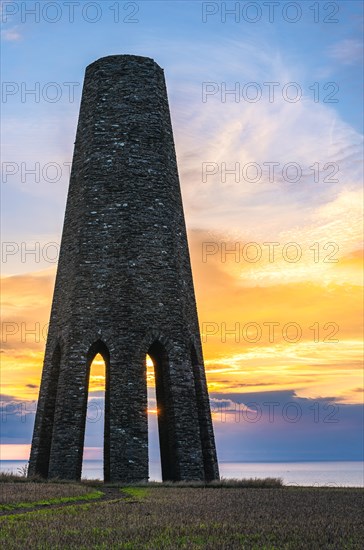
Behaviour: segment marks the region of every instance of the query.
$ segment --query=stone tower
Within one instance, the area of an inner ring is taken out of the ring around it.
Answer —
[[[28,474],[39,474],[45,478],[79,479],[81,475],[90,366],[96,354],[102,354],[106,369],[104,444],[104,481],[139,481],[148,479],[148,450],[146,354],[150,355],[154,363],[162,473],[163,480],[214,480],[219,476],[204,367],[172,130],[163,70],[150,58],[127,55],[103,57],[87,67],[85,76],[57,274]]]

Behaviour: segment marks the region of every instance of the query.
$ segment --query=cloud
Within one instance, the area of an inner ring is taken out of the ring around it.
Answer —
[[[318,396],[328,389],[348,402],[358,402],[359,394],[350,390],[361,385],[359,366],[360,350],[360,287],[349,283],[352,271],[359,270],[361,253],[356,251],[340,259],[338,264],[312,264],[305,280],[299,281],[281,262],[270,264],[266,257],[256,264],[245,262],[235,262],[233,256],[222,263],[220,251],[203,262],[201,252],[202,243],[212,239],[219,243],[225,238],[223,234],[216,235],[197,229],[189,234],[191,255],[207,373],[210,390],[230,391],[234,389],[262,388],[267,384],[276,389],[296,387],[298,379],[300,395]],[[8,378],[7,392],[25,398],[36,398],[41,372],[49,318],[55,271],[51,269],[42,272],[3,278],[3,293],[3,376]],[[289,322],[299,323],[303,334],[298,342],[286,342],[282,329]],[[103,384],[104,366],[102,360],[91,372],[91,392],[98,392]],[[252,343],[243,331],[245,323],[258,323],[262,331],[260,340]],[[323,341],[335,327],[326,323],[337,323],[339,343]],[[269,339],[268,322],[278,323],[272,343]],[[217,330],[216,334],[210,334],[205,323],[213,323]],[[328,266],[325,282],[321,265]],[[320,331],[318,343],[314,341],[315,329]],[[224,342],[223,336],[223,324],[228,332]],[[238,323],[238,337],[230,332],[236,329]],[[307,304],[320,304],[316,309]]]
[[[1,444],[30,444],[32,436],[36,409],[36,401],[27,399],[20,399],[11,395],[2,394],[0,398],[1,414]]]
[[[55,272],[53,268],[40,272],[1,278],[2,298],[3,302],[2,306],[1,343],[3,350],[2,372],[3,380],[7,379],[7,391],[21,399],[37,398],[47,334]]]
[[[362,460],[362,439],[363,427],[362,404],[344,404],[336,400],[334,396],[311,398],[299,397],[294,389],[274,391],[259,391],[242,394],[238,392],[222,393],[211,393],[210,397],[218,455],[220,460],[236,462],[241,461],[263,461],[320,460]],[[22,457],[26,458],[33,430],[36,405],[35,401],[18,401],[5,394],[2,398],[2,443],[9,445],[29,445],[22,450]],[[85,444],[87,458],[103,459],[101,453],[104,416],[104,400],[91,398],[89,402]],[[158,429],[155,415],[150,415],[150,443],[152,460],[158,460]]]
[[[328,51],[328,55],[337,61],[346,65],[353,65],[357,63],[362,63],[363,59],[363,44],[361,40],[357,39],[344,39],[331,46]]]
[[[314,103],[311,91],[305,88],[305,73],[282,53],[271,52],[267,44],[256,48],[247,43],[230,41],[209,52],[209,59],[201,52],[195,63],[202,68],[198,74],[191,73],[172,95],[172,114],[188,228],[220,231],[251,239],[279,238],[283,233],[304,233],[314,229],[319,232],[321,227],[320,208],[336,201],[340,194],[342,206],[344,197],[354,192],[360,201],[362,137],[341,119],[333,106],[327,103]],[[297,82],[302,92],[302,99],[292,104],[285,99],[283,89],[287,82]],[[283,170],[285,164],[296,162],[303,171],[299,182],[290,183]],[[249,81],[263,92],[261,99],[253,103],[244,99],[242,91]],[[253,176],[244,171],[248,163],[256,163],[261,171],[260,181],[252,182]],[[202,83],[211,82],[217,91],[202,102]],[[277,82],[274,101],[269,101],[267,82]],[[272,182],[266,163],[279,163]],[[238,95],[221,96],[224,88],[238,90]],[[223,169],[224,163],[227,170],[237,169],[237,174],[227,174],[224,182]],[[341,212],[340,221],[349,214],[348,204]],[[216,170],[216,174],[206,175],[206,163],[210,163],[209,170]]]
[[[9,28],[1,31],[1,36],[2,40],[11,42],[15,42],[21,40],[22,36],[18,30],[18,29],[17,25],[13,27]]]
[[[20,402],[21,400],[20,398],[13,395],[1,394],[0,395],[0,403],[3,405],[5,403]],[[6,385],[2,384],[2,388],[3,387]]]
[[[265,461],[342,460],[363,460],[362,451],[363,439],[357,435],[363,433],[363,405],[350,405],[338,403],[331,396],[312,399],[298,397],[294,390],[282,391],[256,392],[242,395],[238,393],[219,394],[214,392],[211,396],[215,435],[219,459],[226,461]]]

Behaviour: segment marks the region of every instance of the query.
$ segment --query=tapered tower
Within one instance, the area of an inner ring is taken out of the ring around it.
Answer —
[[[87,67],[85,76],[57,274],[28,474],[77,480],[81,475],[90,367],[96,354],[102,354],[106,368],[104,449],[104,477],[106,481],[138,481],[148,479],[148,451],[146,353],[154,362],[162,472],[163,480],[212,480],[219,477],[184,218],[168,102],[163,70],[150,58],[127,55],[103,57]]]

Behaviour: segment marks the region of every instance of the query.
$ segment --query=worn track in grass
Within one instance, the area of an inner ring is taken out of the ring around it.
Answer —
[[[5,510],[0,510],[0,517],[19,514],[23,514],[46,509],[48,510],[67,507],[68,506],[83,505],[87,504],[98,503],[108,501],[113,501],[118,502],[119,500],[126,499],[127,495],[122,493],[120,489],[116,487],[103,487],[102,490],[103,495],[97,498],[91,500],[83,499],[66,502],[51,504],[36,504],[33,506],[29,506],[22,508],[16,508]]]

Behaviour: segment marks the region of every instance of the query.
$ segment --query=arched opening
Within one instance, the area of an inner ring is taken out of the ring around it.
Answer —
[[[147,385],[148,409],[148,445],[149,467],[149,480],[154,481],[160,481],[162,478],[160,453],[158,427],[158,416],[155,381],[155,371],[153,362],[150,356],[147,354],[146,359]]]
[[[147,352],[154,366],[155,390],[155,400],[156,404],[159,441],[161,472],[163,481],[170,480],[178,480],[177,463],[175,454],[177,450],[176,445],[176,437],[174,432],[173,403],[170,389],[169,370],[169,360],[167,352],[164,346],[158,341],[154,341]]]
[[[109,352],[105,344],[100,340],[91,346],[87,358],[87,397],[85,411],[85,427],[83,433],[83,446],[82,477],[91,478],[103,478],[107,482],[110,477],[109,438],[109,369],[110,357]],[[103,467],[100,466],[103,460]]]

